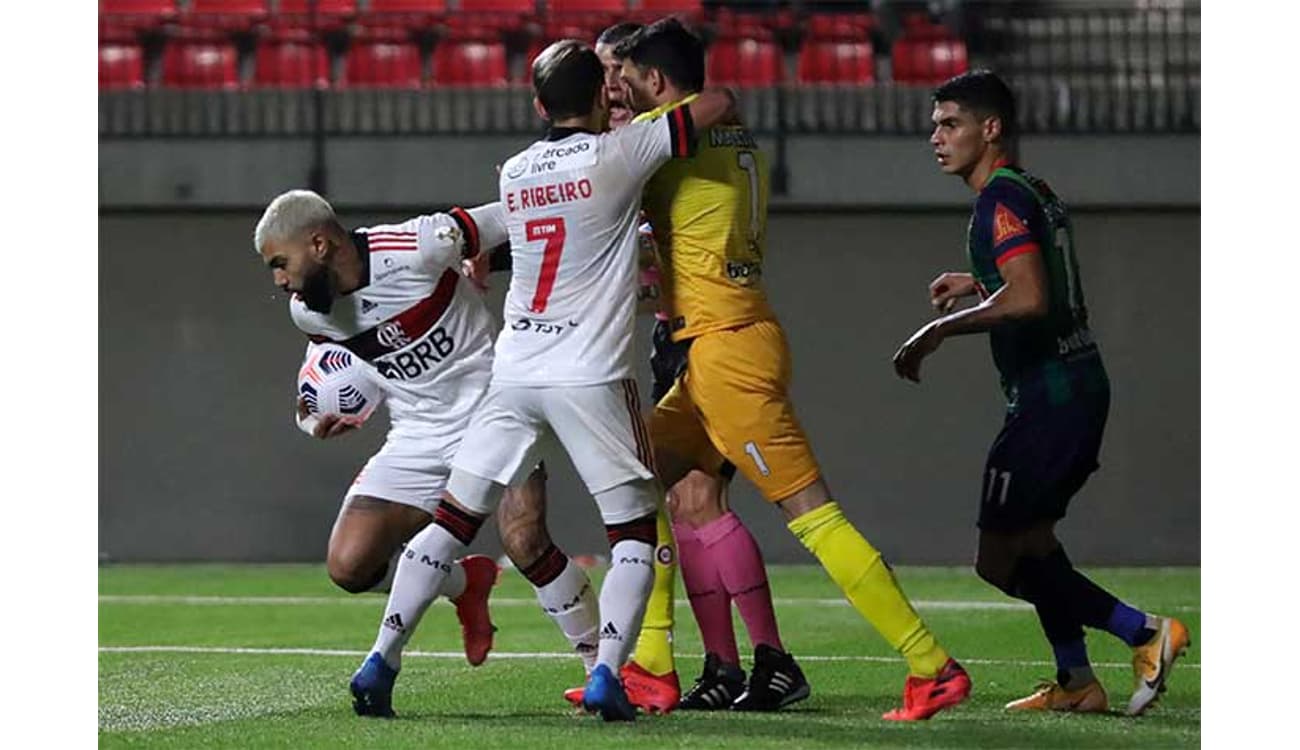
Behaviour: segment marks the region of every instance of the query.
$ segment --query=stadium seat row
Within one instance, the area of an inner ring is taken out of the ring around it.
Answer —
[[[355,38],[343,56],[338,77],[331,77],[331,56],[325,43],[315,38],[269,38],[258,43],[252,57],[252,73],[247,85],[272,88],[349,87],[494,86],[527,82],[528,65],[519,65],[512,76],[504,42],[444,40],[433,47],[427,76],[423,50],[415,41]],[[239,48],[231,41],[178,39],[167,42],[161,60],[161,84],[168,87],[233,89],[242,87]],[[739,86],[767,86],[787,82],[785,53],[777,42],[767,39],[724,37],[713,41],[708,52],[708,76],[710,81]],[[798,50],[794,82],[812,84],[872,84],[878,80],[873,46],[870,41],[808,40]],[[928,85],[967,69],[965,45],[957,39],[900,39],[892,47],[892,81]],[[146,81],[145,53],[139,42],[100,42],[99,82],[102,89],[143,88]],[[531,60],[545,45],[540,41],[529,48],[526,59]]]

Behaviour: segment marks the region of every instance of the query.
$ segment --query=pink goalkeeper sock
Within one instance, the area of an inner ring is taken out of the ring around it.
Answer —
[[[688,524],[674,522],[673,527],[676,540],[680,571],[693,613],[700,630],[705,652],[716,654],[726,664],[739,665],[739,654],[731,619],[730,598],[708,551]]]
[[[770,589],[761,553],[753,536],[734,512],[729,512],[693,532],[715,567],[728,595],[733,599],[744,621],[753,645],[764,644],[784,652],[775,617]]]

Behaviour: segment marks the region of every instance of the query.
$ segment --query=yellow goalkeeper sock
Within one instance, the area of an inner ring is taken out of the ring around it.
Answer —
[[[912,608],[880,554],[846,519],[837,503],[830,502],[789,522],[788,526],[802,544],[813,553],[853,606],[888,642],[906,658],[911,674],[929,679],[939,673],[949,656]]]
[[[666,509],[661,504],[657,517],[657,541],[655,556],[653,586],[632,660],[651,674],[662,675],[675,670],[672,646],[672,631],[674,623],[674,591],[677,565],[675,544]]]

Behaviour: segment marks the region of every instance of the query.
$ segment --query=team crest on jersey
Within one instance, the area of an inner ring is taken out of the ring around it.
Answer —
[[[376,338],[382,345],[390,349],[398,349],[409,344],[410,340],[399,321],[393,320],[381,325],[376,332]]]
[[[1029,234],[1028,230],[1019,218],[1002,204],[998,203],[995,208],[993,227],[993,242],[995,246],[1015,237]]]

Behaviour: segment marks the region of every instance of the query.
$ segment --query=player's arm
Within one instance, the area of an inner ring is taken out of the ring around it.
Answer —
[[[467,209],[455,206],[445,214],[422,216],[417,220],[418,247],[421,257],[421,264],[432,273],[441,268],[459,266],[460,262],[473,260],[483,252],[507,241],[504,213],[499,202],[495,202]]]
[[[1016,190],[1000,190],[981,197],[975,216],[991,239],[992,258],[1004,283],[997,291],[973,307],[940,317],[920,329],[899,348],[893,359],[896,372],[901,377],[918,382],[921,363],[925,357],[937,349],[946,337],[986,332],[996,327],[1046,316],[1050,310],[1048,277],[1040,246],[1023,217],[1031,216],[1036,207],[1033,199]],[[950,281],[961,291],[964,287],[964,278]],[[971,290],[978,290],[971,278]]]
[[[950,312],[958,300],[978,293],[977,285],[972,274],[963,272],[945,272],[932,281],[929,287],[930,301],[932,306],[938,311],[945,314]]]
[[[732,113],[734,97],[730,90],[712,87],[688,98],[687,102],[669,109],[646,114],[607,135],[618,148],[633,179],[646,180],[661,166],[673,158],[689,158],[695,155],[697,145],[696,128],[708,128],[720,122]]]
[[[692,122],[697,130],[706,130],[734,118],[736,98],[734,93],[730,88],[722,87],[708,87],[703,90],[690,102],[685,107],[689,109]]]
[[[923,359],[938,348],[944,339],[953,336],[985,332],[1002,325],[1029,320],[1045,316],[1049,309],[1047,273],[1039,250],[1035,244],[1032,251],[1022,252],[1004,262],[999,268],[1005,282],[1003,286],[976,306],[941,317],[918,330],[896,353],[893,360],[896,372],[899,376],[916,382],[920,382],[920,366]]]

